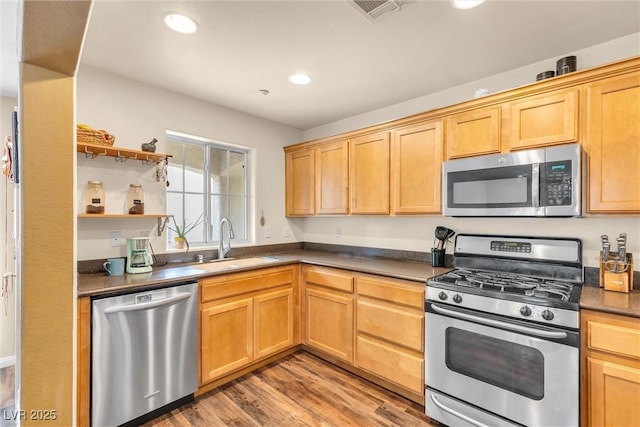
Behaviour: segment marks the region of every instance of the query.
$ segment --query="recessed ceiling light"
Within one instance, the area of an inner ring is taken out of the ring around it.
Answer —
[[[171,29],[177,32],[185,34],[191,34],[196,32],[198,27],[197,23],[192,19],[184,15],[177,13],[169,13],[164,16],[164,21],[167,26]]]
[[[299,85],[305,85],[311,82],[311,78],[309,75],[300,73],[302,74],[295,74],[290,76],[289,79],[292,83]]]
[[[451,0],[451,4],[454,8],[463,10],[475,8],[485,2],[485,0]]]

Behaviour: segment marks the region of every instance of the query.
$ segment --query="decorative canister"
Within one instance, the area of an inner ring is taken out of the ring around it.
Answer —
[[[576,71],[577,61],[576,56],[567,56],[557,61],[556,66],[556,75],[560,76],[561,75]]]
[[[103,214],[105,209],[105,192],[102,181],[88,181],[87,186],[85,192],[85,212],[88,214]]]
[[[551,78],[555,76],[555,72],[551,70],[549,71],[545,71],[541,73],[539,73],[536,77],[536,81],[545,80],[543,79]]]
[[[141,184],[130,184],[127,200],[127,208],[129,214],[144,214],[144,192]]]

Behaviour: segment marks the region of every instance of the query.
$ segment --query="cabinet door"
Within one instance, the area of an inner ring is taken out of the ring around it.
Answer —
[[[360,367],[381,377],[389,380],[417,394],[424,394],[424,378],[423,374],[424,358],[415,353],[407,352],[395,346],[389,344],[383,341],[375,340],[365,336],[358,335],[356,346],[356,366]]]
[[[352,214],[389,214],[389,181],[390,157],[389,132],[380,132],[355,138],[350,143],[350,209]]]
[[[588,358],[587,362],[590,399],[588,407],[590,425],[595,426],[636,427],[640,425],[640,369],[626,366],[593,358]]]
[[[254,352],[255,360],[275,353],[278,351],[293,345],[293,289],[286,289],[281,291],[271,292],[254,297]]]
[[[640,212],[640,175],[637,168],[640,163],[640,91],[640,73],[636,73],[631,76],[611,78],[587,86],[586,91],[587,96],[585,149],[588,155],[588,204],[587,208],[589,212],[619,212],[623,213]]]
[[[511,113],[510,146],[511,150],[523,149],[565,143],[576,142],[578,130],[578,89],[572,89],[534,97],[528,97],[520,101],[513,102],[510,109]]]
[[[354,320],[352,295],[306,288],[306,343],[309,345],[350,363],[353,363],[353,324]]]
[[[286,216],[309,216],[315,214],[315,151],[312,149],[303,149],[298,151],[287,152],[285,158],[286,180],[285,184],[286,194]]]
[[[441,119],[430,123],[415,125],[394,131],[392,151],[393,214],[418,214],[441,213],[441,192],[443,136]]]
[[[250,363],[253,359],[252,319],[253,305],[251,297],[231,302],[221,303],[211,303],[201,309],[201,384],[209,381]]]
[[[499,153],[501,149],[501,106],[495,106],[487,108],[473,110],[453,115],[446,118],[447,127],[446,140],[446,149],[447,159],[494,153]]]
[[[316,186],[316,196],[317,214],[348,214],[348,192],[349,166],[348,141],[346,140],[320,146],[316,150],[317,179]]]

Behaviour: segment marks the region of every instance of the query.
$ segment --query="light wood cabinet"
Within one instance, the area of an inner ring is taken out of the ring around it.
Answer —
[[[349,214],[348,192],[349,184],[349,144],[347,139],[335,142],[321,145],[316,150],[316,212],[318,215],[327,214],[337,215],[338,214]]]
[[[640,213],[640,175],[638,171],[640,160],[640,72],[635,72],[629,75],[605,79],[586,86],[586,112],[585,116],[586,130],[583,144],[587,154],[588,163],[587,194],[588,200],[587,211],[594,213]]]
[[[207,278],[200,281],[200,381],[201,385],[238,370],[254,362],[291,347],[299,342],[295,335],[296,316],[300,316],[296,309],[296,280],[295,267],[276,267],[247,272]]]
[[[390,210],[389,192],[390,188],[390,143],[389,132],[378,132],[353,138],[350,142],[349,152],[350,170],[350,210],[352,214],[389,214]]]
[[[441,192],[443,149],[443,120],[435,120],[431,122],[413,125],[394,130],[393,134],[391,158],[392,162],[392,214],[432,214],[441,212]]]
[[[262,358],[294,345],[293,332],[293,322],[294,318],[293,309],[293,289],[289,289],[261,294],[253,298],[254,306],[254,353],[256,358]]]
[[[303,149],[287,152],[285,156],[285,175],[286,183],[285,187],[286,197],[286,216],[307,216],[315,214],[315,149]]]
[[[304,293],[305,297],[304,314],[305,333],[304,338],[305,344],[351,364],[353,359],[354,302],[353,297],[353,278],[351,273],[329,268],[310,266],[303,266]]]
[[[581,310],[582,352],[582,394],[582,424],[588,426],[611,426],[619,427],[640,425],[640,318],[615,315],[585,310]]]
[[[355,275],[357,306],[356,304],[356,336],[355,365],[410,392],[416,401],[423,401],[424,389],[424,287],[406,281],[367,275]]]
[[[201,344],[200,348],[201,362],[201,384],[249,364],[253,359],[253,335],[252,330],[253,302],[252,298],[244,298],[236,301],[217,303],[212,303],[201,310]]]
[[[462,112],[446,117],[446,158],[450,159],[484,154],[499,153],[501,149],[501,105],[496,105]]]
[[[536,96],[526,97],[510,104],[510,120],[511,124],[509,136],[510,150],[526,149],[574,142],[578,142],[578,88],[558,91]]]
[[[77,408],[76,412],[77,416],[77,424],[80,426],[89,426],[90,416],[91,370],[91,301],[90,297],[80,297],[77,301]]]

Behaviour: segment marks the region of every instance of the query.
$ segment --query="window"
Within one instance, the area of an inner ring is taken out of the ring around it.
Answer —
[[[248,242],[247,226],[248,222],[248,179],[247,162],[249,150],[246,148],[234,146],[202,138],[172,132],[168,132],[164,151],[172,156],[167,169],[169,186],[166,194],[167,214],[174,215],[176,223],[181,226],[196,223],[200,217],[203,221],[189,232],[187,236],[190,246],[210,246],[219,241],[219,224],[222,218],[228,218],[232,224],[235,236],[234,243]],[[175,231],[167,230],[167,248],[174,248]]]

